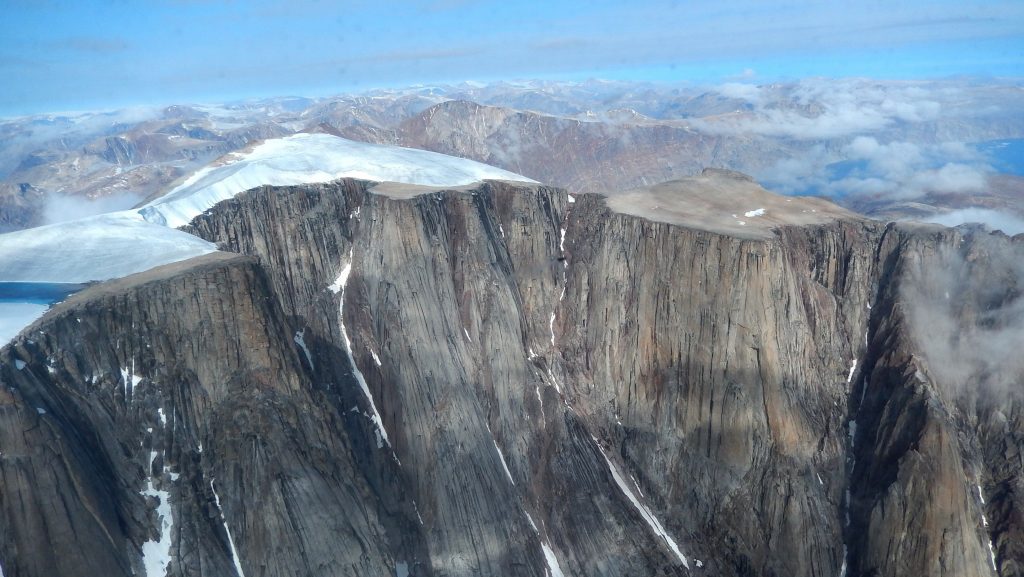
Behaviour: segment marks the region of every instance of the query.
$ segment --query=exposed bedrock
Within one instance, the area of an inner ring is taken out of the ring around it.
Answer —
[[[1001,357],[959,358],[965,341],[982,351],[992,339],[1020,337],[1022,241],[975,231],[891,225],[758,195],[774,224],[762,226],[725,214],[697,223],[680,221],[666,189],[640,217],[593,194],[573,199],[560,189],[495,181],[448,190],[342,180],[327,184],[252,189],[198,216],[186,230],[243,256],[218,253],[87,289],[50,313],[0,353],[3,400],[0,410],[0,557],[5,575],[130,575],[166,543],[171,575],[232,575],[237,566],[247,575],[604,575],[841,576],[996,575],[1023,573],[1021,369]],[[732,175],[705,174],[718,188],[740,186]],[[170,527],[159,519],[164,502],[170,502]],[[943,315],[932,327],[928,307]],[[49,542],[60,555],[32,546]]]

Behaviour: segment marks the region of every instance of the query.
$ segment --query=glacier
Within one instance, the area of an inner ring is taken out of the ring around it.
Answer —
[[[166,194],[138,208],[93,216],[0,235],[0,283],[66,283],[70,285],[118,278],[217,251],[216,245],[177,229],[220,202],[259,186],[287,186],[327,182],[347,177],[373,181],[430,186],[460,186],[490,179],[535,183],[526,177],[481,163],[422,150],[358,142],[331,135],[302,133],[278,139],[266,140],[242,152],[230,153],[211,165],[200,169]],[[0,310],[0,345],[5,344],[45,312],[46,306],[29,297],[20,301],[7,301]]]
[[[488,179],[527,182],[536,182],[523,176],[478,162],[422,150],[353,141],[332,135],[301,133],[287,137],[265,141],[248,152],[229,154],[220,161],[199,171],[165,195],[145,205],[140,211],[147,221],[172,227],[183,226],[219,202],[230,198],[246,190],[266,185],[281,186],[328,182],[346,177],[372,181],[433,186],[461,186]]]

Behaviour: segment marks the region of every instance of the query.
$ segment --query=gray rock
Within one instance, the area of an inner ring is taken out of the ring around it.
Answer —
[[[831,576],[992,575],[989,541],[1001,576],[1022,574],[1022,435],[1019,365],[970,357],[969,371],[954,371],[944,357],[963,353],[956,335],[1013,337],[1019,320],[1022,240],[965,229],[884,225],[822,203],[788,205],[743,179],[713,171],[656,191],[657,206],[586,194],[572,202],[562,189],[491,181],[453,190],[427,190],[357,181],[250,190],[199,216],[187,229],[237,255],[219,253],[93,287],[64,302],[0,352],[0,562],[6,575],[143,575],[143,544],[162,538],[156,495],[166,490],[171,506],[169,575],[233,575],[236,553],[245,575],[614,575]],[[703,183],[736,201],[765,200],[771,213],[751,234],[734,234],[733,224],[683,215]],[[932,328],[916,306],[946,301],[942,327]],[[955,270],[944,279],[927,272]]]

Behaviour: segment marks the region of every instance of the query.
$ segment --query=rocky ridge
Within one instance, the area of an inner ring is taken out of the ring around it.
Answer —
[[[578,195],[540,185],[493,181],[458,189],[401,190],[345,178],[328,184],[256,188],[224,202],[194,219],[185,230],[242,256],[215,253],[87,289],[47,315],[0,352],[3,406],[0,410],[0,562],[6,575],[142,575],[147,560],[170,561],[167,575],[883,575],[1018,575],[1022,572],[1020,371],[976,371],[961,383],[925,355],[918,317],[907,312],[909,295],[943,288],[923,273],[954,259],[975,283],[958,284],[948,311],[954,327],[993,330],[983,311],[1019,307],[1022,237],[868,221],[837,209],[810,222],[773,222],[753,239],[711,224],[701,228],[629,214],[599,195]],[[732,175],[700,176],[731,191]]]

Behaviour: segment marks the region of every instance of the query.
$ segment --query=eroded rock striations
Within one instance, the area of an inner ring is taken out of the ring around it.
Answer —
[[[93,287],[62,303],[0,352],[0,561],[5,575],[223,575],[608,575],[822,576],[1017,575],[1024,573],[1021,365],[980,354],[956,357],[963,344],[1020,338],[1024,240],[970,230],[877,223],[818,201],[776,198],[736,174],[709,172],[697,178],[630,193],[633,204],[536,185],[495,181],[450,190],[344,179],[326,184],[256,188],[217,205],[185,227],[224,251]]]

